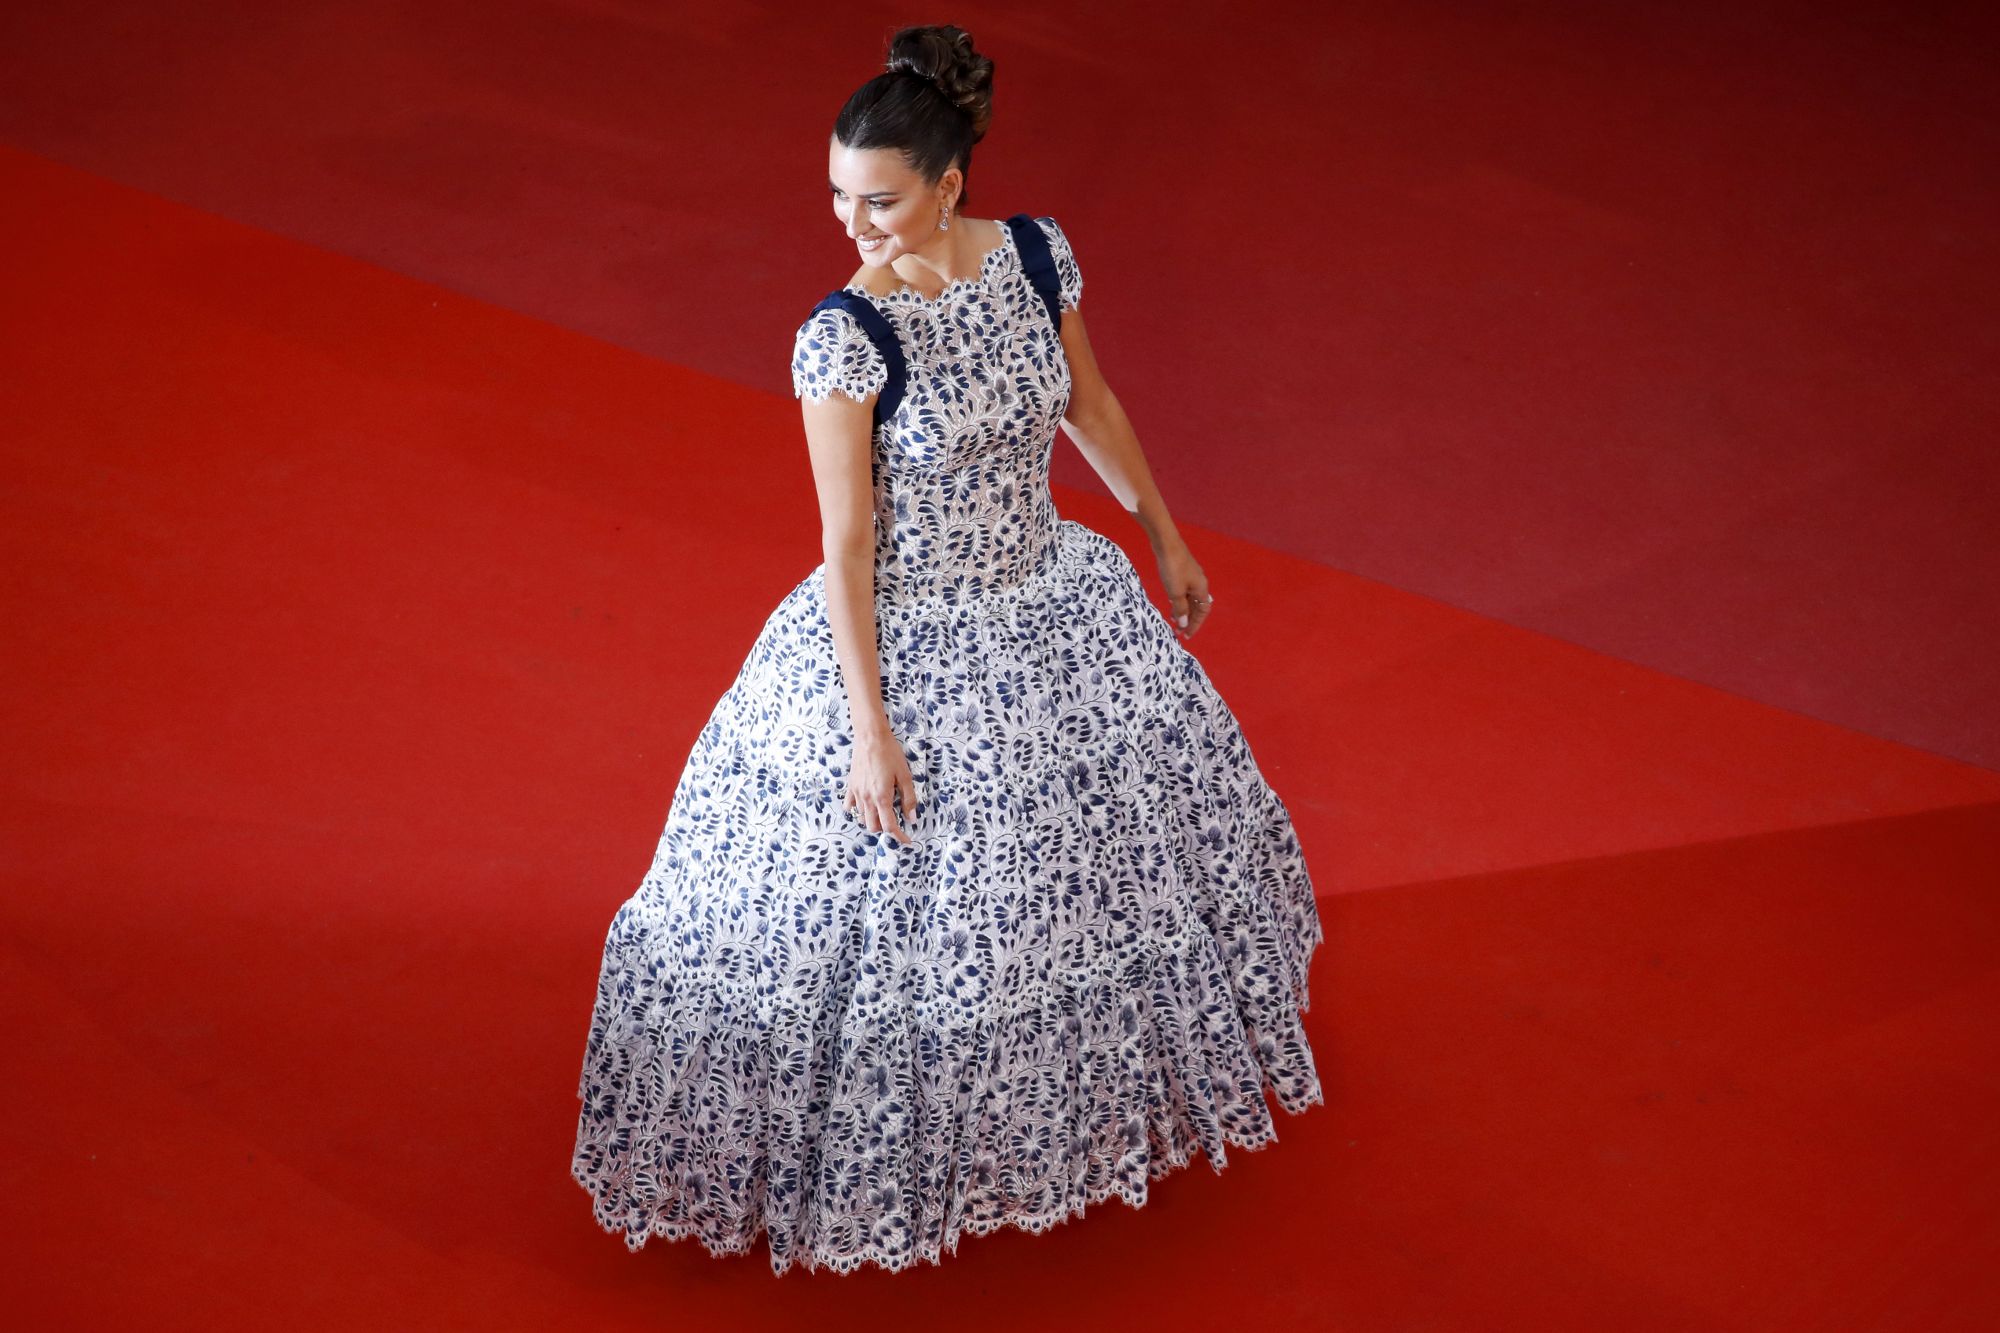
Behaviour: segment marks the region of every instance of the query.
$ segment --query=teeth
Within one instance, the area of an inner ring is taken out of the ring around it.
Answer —
[[[862,249],[872,250],[879,247],[887,238],[884,236],[871,239],[862,239],[858,242]]]

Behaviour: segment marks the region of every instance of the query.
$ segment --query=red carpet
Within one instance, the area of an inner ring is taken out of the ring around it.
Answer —
[[[639,1254],[597,1231],[567,1170],[584,1025],[603,927],[640,878],[697,728],[777,598],[820,557],[795,403],[772,388],[806,302],[759,331],[715,329],[724,361],[752,348],[770,383],[737,383],[701,356],[600,340],[553,308],[570,299],[459,295],[446,273],[161,197],[165,181],[114,164],[165,160],[129,104],[93,123],[132,132],[95,160],[0,147],[1,515],[9,635],[0,902],[1,1142],[12,1318],[25,1328],[873,1328],[937,1317],[967,1328],[1982,1330],[1996,1323],[2000,775],[1859,729],[1900,702],[1889,737],[1950,734],[1974,751],[1993,721],[1958,643],[1990,647],[1991,624],[1930,627],[1994,552],[1961,550],[1956,517],[1935,526],[1935,544],[1845,543],[1832,519],[1784,557],[1838,547],[1843,629],[1787,610],[1788,574],[1691,553],[1759,507],[1782,510],[1795,535],[1813,516],[1860,514],[1875,464],[1776,400],[1760,408],[1841,479],[1837,494],[1727,471],[1720,455],[1620,452],[1557,495],[1467,494],[1451,502],[1494,526],[1441,554],[1453,514],[1397,532],[1384,473],[1344,491],[1349,430],[1287,475],[1274,452],[1243,482],[1208,490],[1181,463],[1156,467],[1221,600],[1193,644],[1286,797],[1322,891],[1326,928],[1308,1020],[1330,1104],[1290,1119],[1275,1149],[1157,1181],[1143,1210],[1108,1204],[1048,1235],[971,1237],[945,1268],[772,1279],[762,1256],[717,1261],[691,1244]],[[1695,604],[1599,603],[1656,642],[1701,639],[1717,660],[1734,656],[1733,682],[1791,682],[1753,698],[1536,631],[1524,571],[1540,570],[1565,541],[1505,570],[1461,605],[1362,573],[1492,553],[1502,516],[1561,509],[1605,538],[1596,566],[1655,572],[1632,585],[1771,604],[1752,639],[1705,625]],[[1107,246],[1092,325],[1113,383],[1164,423],[1173,399],[1147,395],[1145,250]],[[1680,489],[1736,496],[1738,518],[1632,511],[1620,468],[1686,467]],[[1104,530],[1153,573],[1132,524],[1094,488],[1058,490],[1064,515]],[[1908,422],[1893,440],[1914,495],[1945,481],[1951,455],[1912,455],[1938,420]],[[1269,381],[1257,411],[1305,411],[1318,394],[1297,366]],[[187,168],[196,121],[244,98],[190,99],[163,134]],[[1973,557],[1933,602],[1893,604],[1945,555]],[[1650,393],[1694,393],[1709,367],[1645,371]],[[1430,404],[1471,441],[1491,403]],[[1381,561],[1335,559],[1368,513]],[[1915,624],[1915,639],[1876,638],[1882,665],[1854,655],[1869,633]],[[1991,391],[1939,369],[1961,411]],[[34,124],[80,143],[92,126],[44,113]],[[1291,459],[1315,441],[1302,423],[1267,447]],[[1574,406],[1562,376],[1534,390],[1559,415]],[[1415,519],[1437,500],[1416,482],[1397,494]],[[811,295],[825,252],[781,284]],[[1971,514],[1981,494],[1960,474],[1954,500]],[[69,47],[52,18],[29,45]],[[1910,531],[1921,505],[1871,530]]]
[[[1798,0],[1526,1],[1512,4],[1265,5],[1248,26],[1230,9],[1004,6],[956,15],[999,60],[994,129],[976,153],[968,211],[1056,215],[1078,247],[1091,330],[1178,518],[1728,691],[1990,767],[2000,767],[1992,588],[2000,584],[1999,268],[1989,219],[2000,214],[2000,83],[1989,71],[2000,34],[1994,6],[1935,2],[1914,11]],[[202,0],[0,5],[0,142],[783,398],[792,329],[854,267],[824,197],[825,137],[841,101],[874,69],[893,23],[948,20],[797,5],[774,11],[508,0],[363,0],[240,11]],[[1103,494],[1080,455],[1062,448],[1055,480]]]

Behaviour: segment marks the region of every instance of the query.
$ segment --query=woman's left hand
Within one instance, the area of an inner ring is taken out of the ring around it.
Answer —
[[[1197,632],[1209,613],[1213,602],[1205,574],[1184,541],[1156,552],[1163,585],[1171,606],[1171,616],[1178,634],[1185,638]]]

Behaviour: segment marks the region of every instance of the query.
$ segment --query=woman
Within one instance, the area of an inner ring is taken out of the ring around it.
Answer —
[[[1288,811],[1262,778],[1235,718],[1175,633],[1197,633],[1213,605],[1204,574],[1173,526],[1120,406],[1096,368],[1083,326],[1077,257],[1054,218],[973,219],[964,213],[970,156],[989,119],[992,65],[957,27],[897,32],[884,71],[854,93],[836,120],[828,159],[832,202],[861,266],[796,332],[792,368],[821,507],[825,559],[778,604],[692,748],[649,874],[609,929],[582,1077],[574,1177],[592,1193],[596,1219],[636,1251],[653,1235],[697,1238],[711,1253],[744,1253],[764,1231],[773,1268],[903,1268],[1005,1224],[1037,1232],[1114,1195],[1143,1207],[1149,1183],[1204,1152],[1219,1173],[1229,1144],[1253,1149],[1277,1138],[1263,1086],[1292,1114],[1324,1100],[1300,1017],[1321,924]],[[1177,625],[1166,625],[1118,545],[1053,509],[1049,456],[1060,423],[1148,533]]]

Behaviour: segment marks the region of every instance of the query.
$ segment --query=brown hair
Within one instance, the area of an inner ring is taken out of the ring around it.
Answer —
[[[836,118],[833,135],[845,147],[855,149],[893,148],[927,184],[934,184],[955,164],[968,179],[957,203],[962,208],[968,199],[971,150],[984,136],[991,117],[991,91],[994,62],[974,49],[970,34],[953,25],[930,25],[899,28],[891,37],[884,72],[871,78],[849,97]]]

